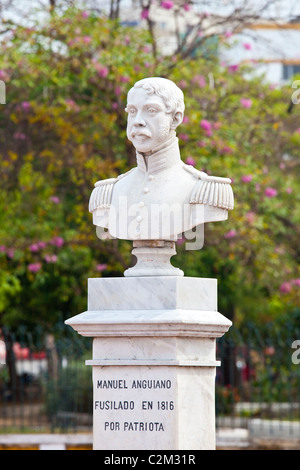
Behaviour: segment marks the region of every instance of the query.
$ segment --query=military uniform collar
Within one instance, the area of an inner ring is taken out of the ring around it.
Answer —
[[[178,140],[174,132],[174,135],[160,146],[155,148],[148,157],[145,158],[143,155],[137,152],[136,155],[137,161],[137,165],[140,170],[144,172],[155,173],[171,167],[181,161]]]

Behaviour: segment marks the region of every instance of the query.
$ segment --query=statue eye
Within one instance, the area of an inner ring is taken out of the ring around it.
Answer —
[[[128,114],[132,116],[134,116],[136,114],[136,110],[134,108],[130,108],[128,111]]]
[[[157,109],[155,108],[149,108],[148,111],[148,113],[153,115],[157,113]]]

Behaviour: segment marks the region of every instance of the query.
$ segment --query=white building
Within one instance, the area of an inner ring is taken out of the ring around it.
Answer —
[[[292,80],[293,76],[300,73],[300,18],[299,22],[285,23],[263,22],[252,25],[249,29],[245,28],[242,32],[231,36],[230,41],[232,45],[231,49],[221,51],[221,56],[223,60],[232,65],[247,62],[254,64],[257,73],[264,74],[267,81],[271,83],[280,85]]]
[[[211,42],[215,36],[217,46],[218,42],[217,37],[225,35],[229,36],[231,31],[235,32],[228,38],[231,48],[224,48],[221,41],[214,51],[219,54],[221,61],[229,65],[238,64],[247,62],[253,64],[255,71],[260,74],[264,74],[267,81],[271,83],[281,85],[290,81],[295,74],[300,74],[300,16],[289,23],[287,19],[279,21],[263,19],[248,27],[237,29],[237,22],[231,24],[219,13],[210,13],[206,16],[194,7],[183,9],[184,0],[175,0],[171,9],[163,9],[156,3],[152,3],[148,14],[153,23],[153,31],[155,35],[158,51],[164,55],[173,55],[188,30],[192,33],[184,46],[188,48],[191,41],[198,37],[202,39],[209,35]],[[130,7],[122,12],[124,24],[147,27],[147,18],[142,19],[140,10]]]

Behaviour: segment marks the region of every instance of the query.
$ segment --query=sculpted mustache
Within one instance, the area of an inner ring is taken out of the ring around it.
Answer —
[[[131,137],[140,136],[151,137],[151,133],[147,131],[142,131],[144,132],[133,132],[131,133]]]

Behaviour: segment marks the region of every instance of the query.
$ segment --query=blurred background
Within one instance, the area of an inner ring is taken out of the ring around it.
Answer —
[[[126,94],[135,81],[148,76],[161,76],[174,80],[184,92],[186,109],[184,120],[177,133],[183,161],[209,174],[232,178],[236,206],[225,223],[206,224],[204,247],[200,250],[187,250],[185,238],[177,242],[177,253],[172,262],[190,276],[218,278],[219,311],[233,321],[233,327],[217,344],[217,354],[223,365],[217,369],[216,388],[217,428],[229,430],[229,437],[238,429],[252,436],[300,441],[300,244],[299,171],[300,163],[300,5],[297,1],[186,0],[85,0],[2,0],[0,4],[0,307],[0,436],[12,433],[39,433],[92,432],[92,393],[91,370],[83,362],[90,357],[91,343],[64,325],[64,320],[87,309],[87,278],[120,276],[133,262],[130,242],[115,240],[99,240],[88,209],[89,196],[97,180],[114,177],[135,166],[135,150],[126,137]]]

